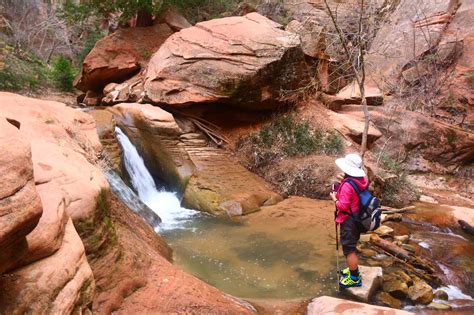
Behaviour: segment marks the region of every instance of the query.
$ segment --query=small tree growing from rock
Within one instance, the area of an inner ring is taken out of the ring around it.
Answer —
[[[338,38],[342,46],[344,55],[350,63],[350,69],[355,79],[359,89],[364,115],[364,130],[362,136],[361,148],[360,153],[363,159],[367,149],[367,138],[369,127],[370,118],[365,93],[365,80],[366,76],[365,69],[365,51],[367,44],[367,37],[366,37],[363,29],[364,9],[364,0],[360,0],[359,17],[358,19],[357,32],[354,36],[355,50],[349,42],[340,27],[337,21],[337,17],[329,5],[327,0],[324,0],[325,5],[334,27],[336,30]]]

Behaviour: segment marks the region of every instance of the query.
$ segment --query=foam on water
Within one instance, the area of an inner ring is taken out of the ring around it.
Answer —
[[[181,207],[180,202],[175,193],[171,192],[163,191],[158,190],[152,176],[146,167],[142,158],[135,147],[121,129],[116,126],[115,130],[118,140],[123,150],[124,165],[129,175],[132,186],[136,191],[140,199],[160,217],[162,222],[158,228],[160,230],[179,228],[193,217],[199,214],[199,212]]]
[[[428,243],[423,241],[422,241],[418,243],[419,245],[420,246],[426,249],[429,249],[430,247]]]

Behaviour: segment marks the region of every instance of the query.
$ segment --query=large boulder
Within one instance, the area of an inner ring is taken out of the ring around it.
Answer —
[[[302,81],[299,66],[304,57],[298,37],[281,29],[280,25],[256,13],[251,13],[243,17],[230,17],[202,22],[172,35],[151,59],[145,74],[145,96],[150,102],[169,105],[177,107],[194,103],[203,103],[220,102],[253,109],[273,106],[280,96],[280,90],[290,90]]]
[[[166,24],[159,24],[149,27],[122,28],[98,41],[95,46],[87,56],[84,61],[81,72],[74,82],[75,87],[85,92],[89,90],[93,90],[97,92],[102,92],[103,87],[109,83],[114,82],[119,83],[129,78],[138,72],[145,66],[150,58],[174,31]]]
[[[123,103],[111,108],[118,126],[126,133],[143,157],[145,162],[152,174],[183,194],[183,203],[190,208],[217,214],[241,215],[259,210],[261,206],[274,204],[282,199],[262,179],[248,171],[238,163],[224,150],[210,146],[207,139],[190,121],[182,117],[178,119],[171,114],[158,107],[147,104]]]
[[[0,175],[2,179],[2,185],[0,185],[0,247],[2,248],[0,256],[0,274],[16,265],[21,258],[28,250],[28,244],[25,237],[34,229],[40,219],[43,210],[41,205],[41,201],[35,187],[33,175],[33,166],[31,160],[31,153],[30,146],[27,140],[16,127],[3,118],[0,118],[0,145],[3,149],[3,153],[0,157]]]

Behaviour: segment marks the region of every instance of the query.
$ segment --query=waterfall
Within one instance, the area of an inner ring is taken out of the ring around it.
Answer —
[[[152,210],[148,206],[143,203],[131,188],[127,186],[119,175],[115,171],[109,170],[104,172],[112,191],[119,197],[121,201],[127,205],[127,207],[139,215],[151,226],[156,230],[161,222],[160,217]]]
[[[160,230],[178,228],[192,217],[198,215],[197,211],[186,209],[181,207],[180,202],[175,193],[158,190],[152,176],[146,167],[142,158],[128,137],[124,134],[120,128],[116,127],[115,130],[118,140],[123,150],[123,156],[124,166],[129,175],[131,183],[141,200],[161,218],[162,222],[159,228]]]

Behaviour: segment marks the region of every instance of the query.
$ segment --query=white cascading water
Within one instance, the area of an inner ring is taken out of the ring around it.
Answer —
[[[121,129],[116,126],[115,130],[118,140],[123,150],[123,155],[124,165],[129,175],[132,186],[136,190],[139,197],[146,205],[159,215],[162,221],[159,227],[160,230],[179,228],[183,223],[187,221],[192,217],[198,214],[197,211],[186,209],[181,207],[180,202],[175,193],[163,191],[158,191],[154,181],[150,173],[146,167],[142,158],[135,147]]]

